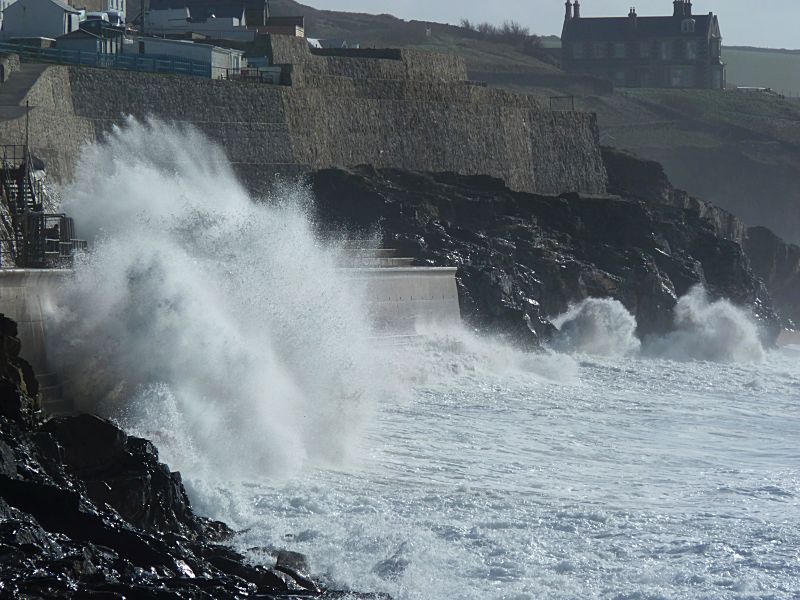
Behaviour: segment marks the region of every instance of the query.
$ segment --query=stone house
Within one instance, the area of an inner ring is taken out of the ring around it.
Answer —
[[[714,13],[694,15],[691,0],[673,0],[673,16],[646,17],[638,15],[633,7],[627,17],[585,18],[580,14],[580,0],[567,0],[562,36],[562,65],[565,71],[578,74],[586,74],[610,80],[618,87],[631,87],[723,89],[726,83],[725,65],[722,59],[722,39],[718,18]]]
[[[6,7],[3,12],[2,27],[2,38],[7,40],[17,38],[50,38],[54,39],[70,33],[79,29],[80,17],[80,12],[61,0],[17,0]]]

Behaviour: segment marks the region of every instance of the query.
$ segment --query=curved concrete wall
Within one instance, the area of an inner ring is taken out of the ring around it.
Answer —
[[[456,268],[419,267],[402,267],[400,268],[362,268],[348,270],[349,276],[365,280],[372,321],[378,334],[413,334],[426,325],[452,325],[460,323],[460,313],[456,281]]]
[[[346,269],[347,276],[365,280],[372,321],[378,335],[399,334],[413,334],[421,324],[452,324],[460,322],[460,314],[454,268],[404,267]],[[31,363],[38,376],[53,372],[53,365],[48,363],[47,348],[47,319],[54,289],[70,276],[70,270],[19,270],[0,269],[0,312],[16,321],[23,346],[23,357]]]

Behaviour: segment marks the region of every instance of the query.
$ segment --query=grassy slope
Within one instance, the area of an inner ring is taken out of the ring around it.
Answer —
[[[732,85],[767,87],[794,97],[800,96],[800,50],[773,50],[739,47],[730,47],[725,49],[725,55],[728,66],[728,80]]]
[[[517,72],[560,73],[559,69],[548,63],[522,53],[507,45],[484,41],[458,27],[419,21],[405,21],[389,15],[373,15],[319,10],[290,0],[271,0],[270,5],[273,15],[304,15],[306,19],[306,36],[318,38],[341,38],[358,43],[363,47],[417,47],[435,51],[455,53],[464,56],[470,70],[500,69],[504,71]],[[427,36],[426,30],[431,27],[431,36]]]

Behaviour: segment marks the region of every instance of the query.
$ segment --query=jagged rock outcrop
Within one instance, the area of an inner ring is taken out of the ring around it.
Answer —
[[[784,324],[791,329],[800,327],[800,247],[785,242],[766,227],[754,227],[748,229],[744,246],[755,273],[764,280],[780,312],[786,319]]]
[[[272,568],[248,564],[241,555],[220,543],[233,534],[224,524],[199,517],[192,510],[179,476],[159,461],[156,448],[146,440],[129,436],[112,423],[89,415],[62,417],[45,421],[36,408],[37,385],[31,367],[21,358],[15,323],[0,314],[0,598],[67,598],[90,597],[115,598],[296,598],[300,597],[353,598],[378,598],[374,596],[324,590],[303,571],[308,569],[301,555],[282,553]]]
[[[565,311],[570,304],[590,296],[618,298],[638,319],[640,336],[667,331],[672,327],[674,307],[678,298],[695,285],[703,284],[713,297],[725,297],[751,308],[775,336],[778,323],[766,288],[752,271],[740,244],[720,234],[718,225],[700,208],[646,201],[636,197],[564,195],[553,197],[511,191],[502,181],[488,177],[467,177],[450,174],[428,174],[363,167],[351,170],[325,170],[314,173],[312,183],[324,224],[366,230],[379,226],[384,233],[384,243],[423,264],[458,265],[459,292],[463,316],[477,328],[506,332],[526,340],[529,328],[542,338],[553,332],[549,319]]]
[[[668,178],[662,164],[639,158],[629,153],[605,146],[602,151],[609,178],[609,191],[627,197],[637,198],[649,203],[666,204],[691,210],[712,225],[718,236],[736,242],[742,246],[755,274],[763,280],[786,327],[793,328],[800,323],[800,247],[786,242],[764,226],[748,228],[738,217],[715,205],[690,196],[687,192],[675,188]]]
[[[661,163],[640,158],[632,154],[615,148],[603,147],[602,152],[603,159],[609,178],[608,192],[625,197],[639,199],[649,203],[662,203],[694,211],[713,226],[718,235],[742,245],[746,236],[746,227],[743,222],[731,213],[715,205],[696,198],[672,185]]]

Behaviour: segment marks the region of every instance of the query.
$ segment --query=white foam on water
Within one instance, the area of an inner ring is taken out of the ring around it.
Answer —
[[[679,300],[674,310],[674,331],[664,335],[647,337],[643,345],[636,334],[637,320],[619,301],[612,299],[588,298],[572,306],[563,314],[552,320],[559,330],[551,345],[559,351],[609,357],[633,356],[642,353],[647,356],[683,361],[690,360],[742,363],[763,361],[766,355],[756,323],[746,310],[725,299],[710,301],[703,286],[697,286]]]
[[[678,304],[678,336],[662,339],[664,350],[642,358],[632,316],[614,301],[588,300],[560,318],[562,348],[578,355],[524,353],[457,329],[423,332],[421,339],[389,350],[371,343],[363,295],[338,269],[344,258],[340,245],[323,243],[313,233],[310,200],[302,189],[287,189],[267,202],[253,202],[237,182],[220,151],[194,131],[132,121],[104,142],[85,149],[78,172],[85,178],[63,192],[65,210],[76,216],[81,234],[95,236],[93,252],[76,269],[75,281],[60,295],[56,316],[63,332],[56,347],[83,407],[109,415],[156,441],[170,466],[181,469],[198,513],[225,519],[243,530],[235,542],[255,560],[268,561],[273,549],[287,547],[309,554],[313,571],[351,588],[390,592],[397,600],[650,598],[793,599],[797,597],[798,497],[800,371],[795,356],[768,352],[761,363],[745,313],[727,303],[711,303],[695,292]]]
[[[307,462],[336,464],[347,460],[352,442],[371,413],[384,376],[380,355],[370,342],[362,287],[340,274],[346,257],[338,243],[321,243],[313,231],[310,197],[303,188],[286,188],[274,197],[254,201],[237,181],[222,151],[193,129],[171,127],[159,121],[131,121],[112,131],[104,142],[84,147],[75,172],[81,176],[63,191],[63,208],[74,217],[81,235],[92,239],[92,250],[76,267],[74,281],[61,292],[55,317],[63,334],[50,336],[79,408],[115,418],[135,431],[154,438],[171,466],[195,475],[207,471],[220,478],[256,478],[294,472]]]
[[[726,299],[710,301],[705,290],[700,286],[696,286],[687,294],[680,298],[676,307],[674,320],[675,330],[663,337],[647,340],[645,350],[647,354],[678,360],[704,360],[718,362],[759,362],[765,360],[766,354],[759,335],[758,326],[745,310],[734,305]]]
[[[604,356],[626,356],[634,354],[640,350],[641,344],[636,335],[636,319],[618,300],[604,298],[588,298],[569,308],[567,312],[555,318],[552,323],[560,330],[553,341],[553,347],[561,351],[576,352]]]

